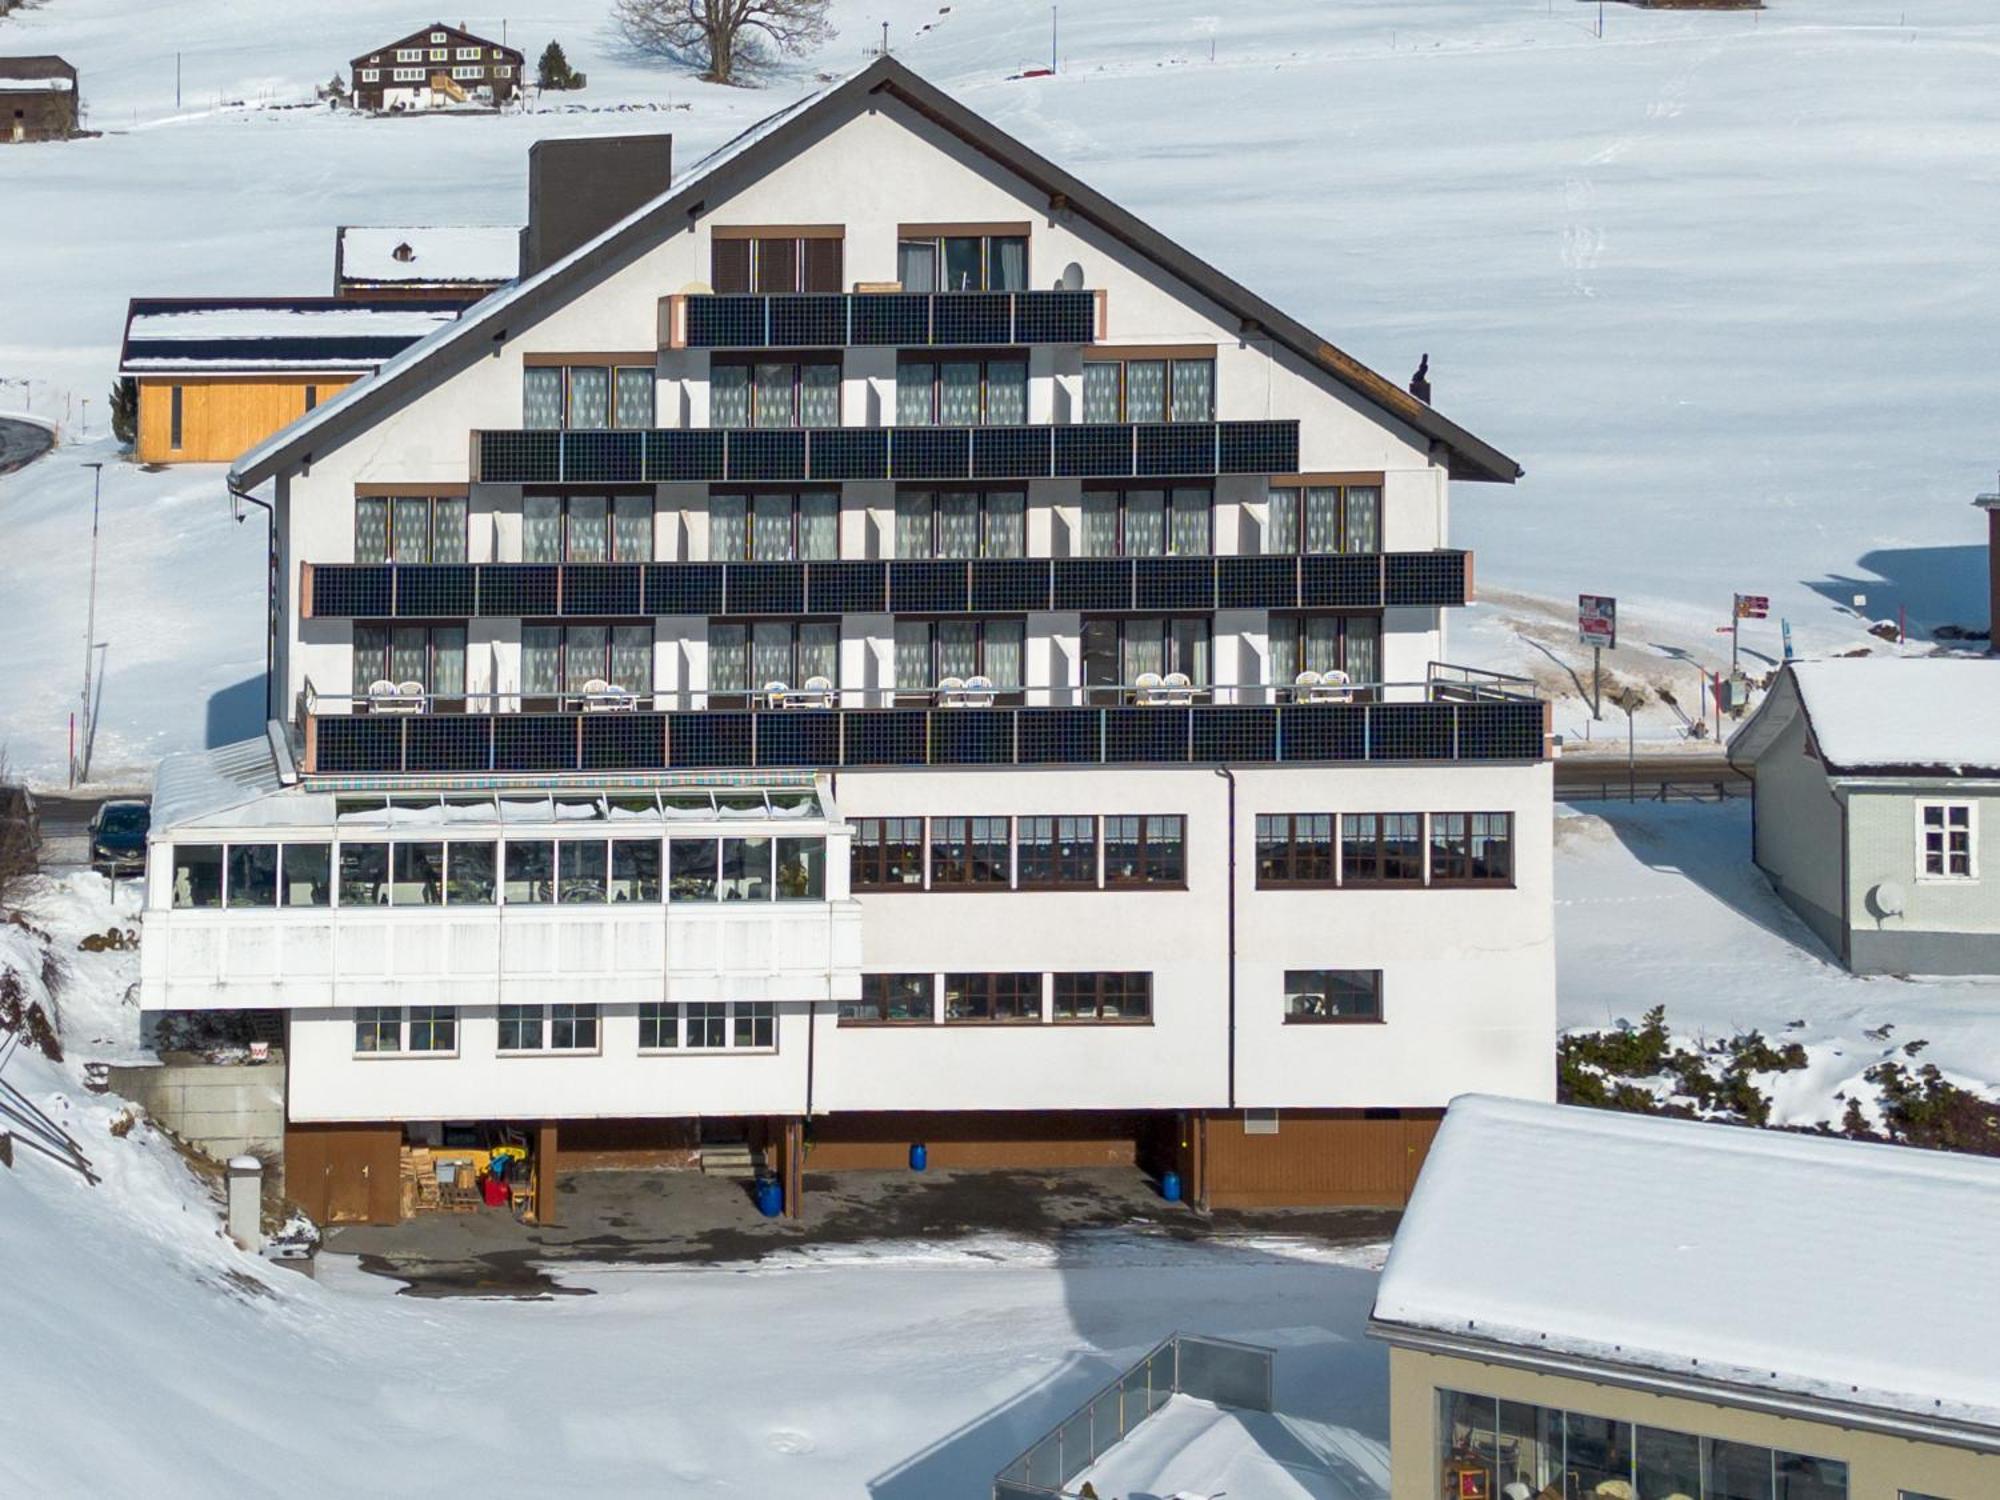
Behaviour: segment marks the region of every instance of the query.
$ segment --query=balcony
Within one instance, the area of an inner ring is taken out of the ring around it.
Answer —
[[[965,427],[861,427],[766,429],[539,430],[477,431],[472,434],[471,477],[476,484],[633,484],[679,482],[787,482],[999,480],[1066,478],[1211,477],[1224,474],[1292,474],[1299,469],[1299,424],[1295,419],[1188,423],[1055,424]]]
[[[1100,291],[1041,290],[1013,292],[811,294],[676,294],[660,299],[659,340],[661,348],[726,350],[853,347],[981,347],[1090,344],[1103,334],[1104,298]]]
[[[1368,684],[1309,691],[1260,685],[1171,688],[1142,684],[1028,689],[1025,704],[1001,707],[989,693],[942,688],[927,705],[894,690],[833,688],[824,693],[757,693],[746,707],[707,707],[711,694],[650,694],[560,712],[521,712],[519,697],[498,694],[398,705],[415,711],[370,713],[352,699],[316,694],[309,683],[299,702],[300,766],[309,777],[370,777],[414,774],[631,776],[683,770],[1222,764],[1499,763],[1547,758],[1546,707],[1523,680],[1435,665],[1425,682]]]
[[[702,563],[548,564],[302,564],[302,614],[315,618],[454,618],[837,615],[861,613],[919,614],[1336,609],[1461,606],[1469,600],[1472,566],[1468,551],[1441,550],[1378,554]]]

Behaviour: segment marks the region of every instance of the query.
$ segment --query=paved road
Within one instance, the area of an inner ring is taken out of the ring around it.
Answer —
[[[5,475],[25,466],[53,447],[54,433],[40,425],[10,418],[0,418],[0,475]]]
[[[1558,799],[1579,800],[1616,799],[1634,790],[1641,798],[1658,799],[1665,787],[1674,796],[1748,796],[1752,780],[1734,768],[1717,752],[1677,754],[1639,754],[1629,771],[1625,756],[1593,752],[1588,755],[1567,754],[1555,763],[1555,792]]]

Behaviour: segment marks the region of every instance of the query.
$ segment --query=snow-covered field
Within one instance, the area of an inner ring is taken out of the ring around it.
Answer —
[[[1685,691],[1695,680],[1677,654],[1716,664],[1731,591],[1768,593],[1807,655],[1864,641],[1853,595],[1869,617],[1985,624],[1974,492],[1992,486],[1984,433],[2000,382],[1982,341],[1996,284],[1990,256],[2000,104],[1989,83],[2000,20],[1986,0],[1788,0],[1760,14],[1643,13],[1612,5],[1600,40],[1593,9],[1561,0],[1275,0],[1225,13],[1207,0],[1100,0],[1062,13],[1059,77],[1008,80],[1048,56],[1048,11],[1008,0],[836,0],[837,40],[764,90],[717,89],[623,53],[599,0],[544,0],[506,25],[532,56],[553,35],[592,82],[558,109],[493,118],[367,121],[290,107],[361,49],[407,30],[413,14],[393,0],[276,6],[49,0],[0,23],[0,51],[61,51],[79,65],[96,140],[0,152],[0,409],[28,404],[99,437],[128,295],[303,292],[326,288],[338,222],[517,222],[523,213],[526,144],[541,135],[669,128],[683,163],[808,86],[812,72],[857,66],[886,20],[903,59],[1395,378],[1430,352],[1439,407],[1526,463],[1517,488],[1462,488],[1456,520],[1494,604],[1473,614],[1459,655],[1536,674],[1566,696],[1557,727],[1581,729],[1564,665],[1583,661],[1563,626],[1576,591],[1617,593],[1627,621],[1612,667]],[[261,662],[262,541],[228,521],[217,469],[190,468],[111,485],[107,564],[124,570],[100,620],[111,647],[98,766],[143,778],[161,751],[203,741]],[[0,619],[17,665],[0,677],[0,732],[17,763],[47,780],[60,774],[84,620],[77,578],[93,444],[0,483]],[[1777,619],[1745,628],[1747,648],[1776,656]],[[178,111],[169,52],[183,56]],[[499,16],[453,17],[498,32]]]

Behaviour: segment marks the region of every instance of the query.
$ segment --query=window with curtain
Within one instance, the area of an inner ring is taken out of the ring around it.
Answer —
[[[575,366],[568,370],[568,392],[567,425],[570,429],[591,430],[607,428],[610,424],[610,369],[599,366]]]
[[[1381,493],[1378,485],[1338,486],[1275,486],[1269,491],[1263,550],[1266,554],[1315,553],[1372,553],[1380,550],[1380,513]]]
[[[463,497],[365,496],[355,499],[355,560],[360,563],[453,563],[466,561],[468,501]]]
[[[1084,556],[1202,556],[1212,553],[1212,491],[1205,487],[1185,486],[1168,491],[1160,489],[1086,489],[1083,495],[1081,551]]]
[[[466,630],[463,625],[393,625],[357,622],[353,628],[353,678],[356,694],[365,693],[368,685],[381,679],[397,683],[416,681],[435,697],[462,698],[465,688]]]
[[[974,620],[897,618],[893,629],[897,687],[904,694],[925,695],[946,677],[968,678],[980,675],[990,678],[1004,701],[1018,692],[1023,682],[1025,647],[1025,620],[1005,617]]]
[[[562,427],[564,416],[564,389],[563,370],[558,367],[529,367],[523,371],[523,403],[524,427],[531,429],[558,429]]]
[[[898,273],[904,292],[958,291],[1019,291],[1028,288],[1028,238],[1024,235],[964,234],[905,234],[898,241]]]
[[[648,561],[652,559],[653,507],[651,496],[635,495],[608,496],[598,495],[554,496],[530,494],[523,497],[522,522],[522,561],[530,563]]]
[[[1025,555],[1025,492],[1020,490],[904,491],[897,495],[895,542],[898,558],[929,558],[1020,557]]]
[[[750,367],[744,364],[715,362],[710,368],[710,427],[715,428],[747,428],[751,426],[751,412]]]
[[[912,293],[928,293],[938,290],[937,257],[936,241],[903,239],[898,243],[898,279],[904,291]]]
[[[652,496],[619,495],[612,498],[612,532],[613,556],[619,561],[649,561],[653,559],[654,507]]]
[[[531,429],[603,430],[610,427],[648,429],[654,424],[654,371],[651,367],[581,364],[568,366],[532,366],[523,371],[524,426]]]
[[[1380,616],[1363,615],[1303,614],[1273,616],[1270,629],[1270,682],[1280,686],[1292,685],[1301,671],[1343,671],[1354,684],[1372,684],[1380,681],[1379,650]]]
[[[709,691],[719,694],[746,695],[761,691],[766,683],[781,682],[796,689],[815,676],[838,684],[840,627],[837,620],[763,621],[711,621],[708,633]]]
[[[587,682],[599,679],[642,695],[651,693],[653,685],[653,628],[650,624],[629,623],[609,625],[523,625],[521,690],[524,697],[545,698],[581,692]]]
[[[616,387],[615,424],[621,429],[649,429],[654,426],[655,400],[655,370],[645,367],[619,367],[615,372]]]
[[[738,493],[715,493],[710,496],[710,558],[719,561],[835,560],[838,556],[839,493],[831,490],[787,491],[760,491],[748,496]]]
[[[897,421],[899,425],[1018,425],[1027,422],[1028,364],[1024,357],[1010,356],[1002,358],[905,358],[898,361]]]
[[[780,429],[798,427],[831,427],[840,425],[840,361],[820,360],[735,362],[717,360],[711,367],[711,427]]]
[[[1089,688],[1110,689],[1134,684],[1142,673],[1184,672],[1196,686],[1208,684],[1210,624],[1208,616],[1138,617],[1085,617],[1082,632],[1085,686]],[[1092,693],[1092,701],[1109,701],[1115,694]]]
[[[1213,358],[1138,358],[1121,359],[1086,359],[1083,370],[1083,421],[1088,422],[1207,422],[1215,419],[1215,363]]]

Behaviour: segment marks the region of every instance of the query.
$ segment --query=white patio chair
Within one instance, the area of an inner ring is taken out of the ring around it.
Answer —
[[[936,690],[936,700],[939,707],[959,707],[964,706],[966,694],[966,684],[964,679],[956,676],[946,676],[939,681]]]
[[[1138,673],[1134,683],[1136,702],[1148,705],[1165,702],[1162,692],[1164,680],[1160,673],[1149,671]]]
[[[830,678],[824,675],[815,674],[807,678],[804,685],[804,692],[800,696],[800,706],[814,708],[831,708],[834,704],[835,685]]]
[[[984,675],[974,675],[965,681],[964,707],[989,708],[993,706],[996,698],[996,688],[991,678]]]

